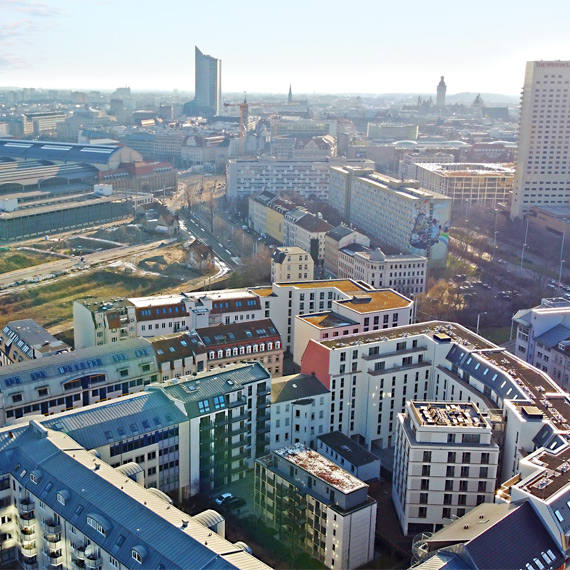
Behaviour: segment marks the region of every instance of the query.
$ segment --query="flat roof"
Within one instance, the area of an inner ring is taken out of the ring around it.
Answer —
[[[382,291],[370,291],[363,294],[355,295],[350,299],[337,301],[338,303],[350,308],[356,312],[360,313],[364,313],[382,310],[396,309],[409,307],[413,301],[392,290],[387,289]]]
[[[274,453],[282,457],[291,463],[297,466],[343,493],[349,493],[362,488],[367,487],[367,485],[334,463],[317,452],[308,448],[301,444],[295,444],[288,447],[275,450]]]
[[[489,425],[473,403],[453,403],[427,402],[418,402],[412,401],[410,405],[420,426],[437,427],[485,428],[490,429]]]
[[[299,318],[311,324],[316,327],[324,329],[325,328],[329,328],[345,326],[354,326],[359,324],[357,322],[329,311],[330,312],[317,313],[319,314],[300,315]]]

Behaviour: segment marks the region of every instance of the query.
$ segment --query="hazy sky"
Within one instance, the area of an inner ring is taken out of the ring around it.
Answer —
[[[537,59],[570,59],[570,43],[567,28],[570,17],[569,0],[492,0],[461,2],[457,0],[362,0],[353,2],[337,0],[152,0],[0,0],[0,86],[112,89],[122,85],[137,89],[194,91],[194,48],[196,44],[203,52],[222,59],[223,92],[286,92],[291,82],[294,94],[339,93],[434,92],[440,76],[444,74],[449,94],[465,91],[502,93],[516,96],[522,87],[525,61]]]

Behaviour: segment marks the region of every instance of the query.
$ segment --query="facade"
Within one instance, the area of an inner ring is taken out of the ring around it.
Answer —
[[[332,431],[317,437],[316,449],[320,454],[329,459],[364,482],[371,482],[379,480],[381,467],[381,461],[377,456],[371,453],[359,444],[340,432],[336,431]]]
[[[427,258],[416,255],[385,255],[380,249],[372,250],[358,244],[351,244],[341,249],[338,254],[338,277],[364,281],[375,287],[389,287],[405,295],[413,297],[417,294],[425,292],[426,284],[426,274]]]
[[[570,180],[565,146],[566,123],[570,118],[570,106],[568,102],[568,82],[570,82],[570,61],[531,61],[526,64],[524,85],[522,93],[515,178],[511,208],[511,218],[521,218],[535,206],[562,206],[570,204]]]
[[[318,160],[336,156],[337,152],[337,146],[335,137],[328,135],[308,138],[296,137],[272,137],[270,145],[271,155],[280,160]]]
[[[316,263],[323,263],[325,254],[325,239],[326,233],[333,227],[321,217],[308,213],[301,216],[295,216],[295,211],[291,211],[284,216],[284,245],[289,246],[297,246],[308,252]]]
[[[271,270],[271,282],[291,282],[314,281],[314,261],[308,252],[298,247],[294,246],[292,247],[277,247],[272,255]]]
[[[445,266],[449,242],[449,223],[451,211],[451,199],[440,194],[420,188],[418,183],[413,181],[403,181],[365,169],[346,167],[331,167],[329,196],[329,202],[347,222],[354,224],[372,238],[397,249],[402,253],[410,253],[427,257],[429,267]]]
[[[409,124],[405,125],[390,123],[382,123],[380,124],[368,122],[367,127],[367,137],[373,139],[396,140],[416,140],[419,135],[419,129],[418,125]]]
[[[328,231],[325,236],[325,245],[324,268],[327,274],[333,277],[338,277],[338,262],[339,250],[352,244],[359,244],[366,247],[370,247],[370,239],[363,234],[344,225],[340,225]]]
[[[222,115],[221,87],[221,68],[222,64],[221,60],[205,54],[201,52],[199,48],[195,45],[195,97],[194,102],[199,107],[203,107],[209,110],[211,115]]]
[[[315,451],[298,444],[274,451],[269,455],[256,460],[254,499],[256,515],[266,524],[278,531],[282,541],[293,540],[293,548],[302,548],[313,557],[321,561],[328,568],[344,568],[350,570],[358,567],[373,559],[376,516],[376,502],[368,496],[368,486]]]
[[[245,321],[255,321],[263,318],[259,296],[244,290],[224,290],[222,291],[185,293],[134,298],[90,299],[78,300],[74,302],[73,312],[74,318],[74,340],[76,349],[91,346],[98,346],[123,340],[141,337],[150,337],[201,328],[222,323],[226,324]]]
[[[17,321],[11,321],[4,327],[0,333],[0,364],[4,366],[18,362],[40,358],[63,352],[71,351],[71,347],[64,342],[56,338],[40,325],[32,319],[24,319]]]
[[[366,162],[360,159],[333,158],[318,160],[281,160],[271,157],[253,158],[233,159],[229,160],[227,168],[227,194],[229,199],[246,198],[252,194],[256,194],[265,190],[278,194],[283,192],[298,193],[304,199],[310,198],[324,201],[328,200],[329,166],[337,164],[353,164],[361,166]]]
[[[441,76],[440,82],[438,83],[437,88],[436,105],[439,107],[444,107],[446,99],[446,90],[447,88],[444,80],[444,76]]]
[[[398,172],[401,178],[407,180],[417,180],[417,164],[433,163],[438,164],[447,164],[455,162],[455,157],[453,154],[441,153],[435,153],[428,150],[421,151],[406,153],[399,162]]]
[[[396,436],[392,496],[404,535],[436,531],[456,516],[460,517],[479,504],[493,502],[498,472],[499,447],[492,439],[492,428],[473,403],[420,402],[407,402],[405,412],[398,415],[398,428]]]
[[[330,408],[330,393],[314,375],[296,374],[272,380],[271,401],[271,420],[270,449],[274,450],[289,445],[299,443],[307,447],[315,449],[316,438],[329,430],[328,417],[328,412]]]
[[[509,166],[490,163],[421,163],[415,162],[415,178],[422,187],[442,194],[457,202],[469,201],[469,203],[478,204],[484,207],[495,207],[499,204],[508,202],[513,189],[515,174],[514,169]]]
[[[570,301],[560,298],[543,299],[540,305],[529,309],[520,309],[513,317],[513,324],[517,325],[516,334],[515,355],[549,374],[558,384],[565,388],[569,386],[568,373],[565,368],[565,351],[566,341],[570,340]],[[562,352],[557,350],[562,344]]]

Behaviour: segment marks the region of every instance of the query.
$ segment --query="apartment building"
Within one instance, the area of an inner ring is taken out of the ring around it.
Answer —
[[[308,213],[298,217],[289,213],[284,216],[284,245],[289,246],[297,246],[310,253],[315,262],[324,262],[325,252],[325,234],[333,227],[321,217]]]
[[[10,321],[0,332],[0,364],[4,366],[18,362],[40,358],[71,350],[71,347],[64,342],[51,335],[48,331],[32,319],[23,319],[16,321]]]
[[[296,321],[296,316],[332,310],[333,302],[343,300],[348,307],[356,308],[357,314],[370,311],[374,303],[369,303],[370,294],[377,291],[366,284],[348,280],[325,280],[320,281],[289,283],[273,283],[272,288],[264,288],[250,289],[251,293],[258,295],[262,306],[281,334],[284,347],[287,351],[293,349]],[[411,322],[413,303],[407,298],[404,303],[407,310],[407,315],[400,315],[399,310],[397,318],[393,321],[394,325]],[[373,327],[371,318],[367,315],[363,317],[364,327]],[[404,302],[402,295],[397,295],[399,303]],[[389,295],[385,295],[384,300],[395,300]],[[388,307],[382,303],[382,308]],[[358,300],[359,295],[364,298]]]
[[[217,324],[259,320],[262,315],[258,296],[243,290],[224,290],[208,293],[185,293],[134,298],[88,299],[74,301],[73,309],[75,349],[91,346],[99,346],[119,341],[141,337],[151,337],[204,327]]]
[[[331,135],[325,135],[313,137],[290,137],[282,136],[272,137],[270,145],[270,149],[271,155],[280,160],[319,160],[336,156],[337,152],[337,145],[335,137]]]
[[[134,479],[135,475],[125,467],[112,468],[66,434],[33,421],[17,430],[1,432],[2,448],[0,459],[2,545],[1,556],[2,562],[11,566],[15,563],[26,570],[60,568],[126,569],[147,568],[194,568],[198,562],[203,565],[223,563],[227,568],[269,568],[244,550],[243,546],[231,543],[224,538],[224,524],[205,526],[203,514],[192,517],[174,507],[167,496],[155,489],[146,489]]]
[[[418,182],[393,178],[365,168],[361,169],[348,166],[331,167],[329,202],[340,214],[347,223],[353,224],[371,237],[403,253],[410,253],[427,257],[429,267],[445,266],[449,241],[449,223],[451,211],[451,199],[439,193],[421,188]]]
[[[295,192],[305,199],[314,199],[326,201],[328,199],[329,167],[336,164],[352,164],[362,166],[366,161],[359,159],[350,160],[342,157],[317,160],[279,160],[273,157],[230,159],[227,166],[227,194],[229,199],[246,198],[252,194],[256,194],[265,190],[279,194],[285,192]]]
[[[516,334],[515,355],[527,362],[548,373],[561,386],[568,387],[568,374],[565,369],[565,348],[561,352],[556,350],[560,345],[565,346],[566,341],[570,340],[570,301],[562,298],[544,298],[538,306],[517,311],[513,317],[513,323],[516,327]]]
[[[434,532],[456,517],[460,517],[479,504],[493,502],[498,473],[499,447],[492,439],[492,427],[473,403],[422,402],[408,401],[404,413],[398,414],[398,428],[396,433],[392,496],[403,533],[414,535],[421,532]]]
[[[295,332],[293,346],[293,361],[299,365],[310,340],[336,339],[342,341],[348,337],[371,331],[383,330],[413,322],[414,306],[412,301],[392,290],[387,289],[355,295],[352,299],[332,301],[331,310],[299,315],[295,317]]]
[[[352,244],[359,244],[366,247],[370,247],[370,239],[366,236],[344,225],[340,225],[328,231],[325,236],[325,246],[324,269],[330,277],[338,277],[338,258],[340,250]]]
[[[371,249],[359,244],[351,244],[338,251],[338,267],[337,274],[339,278],[347,278],[359,281],[364,281],[374,287],[389,287],[405,295],[413,296],[425,292],[426,284],[427,257],[410,254],[386,255],[379,249]]]
[[[354,569],[373,559],[377,503],[368,496],[368,486],[318,453],[299,444],[277,449],[269,455],[256,460],[254,496],[255,513],[263,522],[278,531],[281,541],[293,540],[296,548],[300,548],[319,560],[328,568],[339,568]]]
[[[328,417],[328,412],[330,408],[330,393],[314,375],[296,374],[279,378],[273,378],[271,396],[271,423],[270,446],[271,450],[292,444],[299,443],[311,448],[315,448],[315,438],[329,430]]]
[[[271,270],[271,282],[289,282],[314,281],[314,261],[307,251],[295,246],[291,247],[277,247],[272,255]]]

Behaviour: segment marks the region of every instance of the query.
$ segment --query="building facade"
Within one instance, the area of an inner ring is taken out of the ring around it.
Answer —
[[[521,218],[535,206],[562,206],[570,204],[570,181],[567,156],[568,151],[565,147],[566,125],[570,118],[570,105],[568,101],[568,92],[570,81],[570,61],[531,61],[526,64],[524,84],[521,100],[518,145],[511,212],[511,218]]]

